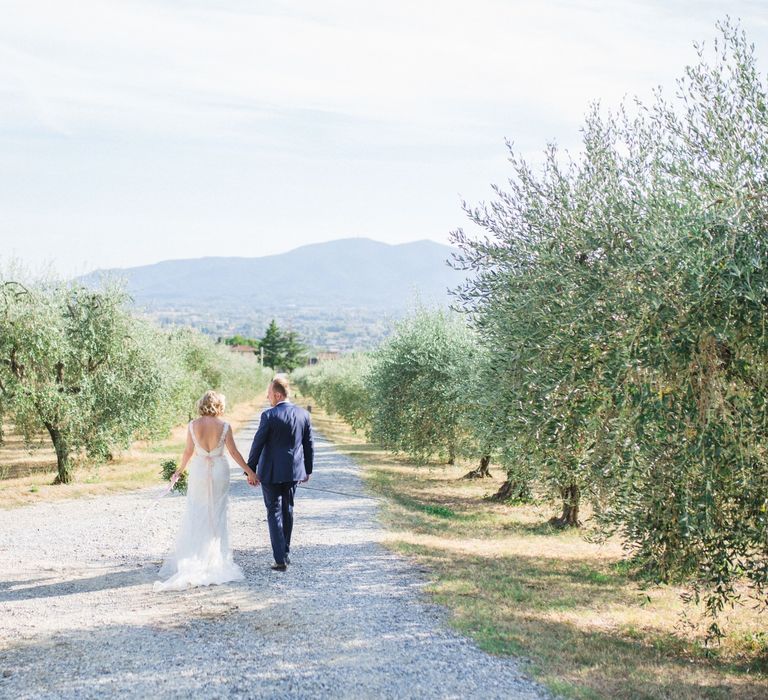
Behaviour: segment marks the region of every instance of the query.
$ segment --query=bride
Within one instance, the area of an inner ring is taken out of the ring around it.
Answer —
[[[169,554],[159,572],[161,580],[154,582],[153,591],[181,590],[192,587],[242,580],[244,576],[239,566],[233,561],[228,532],[228,492],[230,476],[229,464],[224,452],[225,447],[234,460],[246,473],[250,481],[258,483],[256,475],[248,466],[236,447],[229,424],[220,419],[225,409],[225,396],[208,390],[196,404],[200,417],[188,424],[186,447],[179,467],[173,476],[177,478],[189,467],[187,502],[174,550]]]

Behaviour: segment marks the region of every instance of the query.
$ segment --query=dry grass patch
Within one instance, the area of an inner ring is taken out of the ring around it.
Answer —
[[[366,443],[362,435],[356,435],[341,421],[315,409],[313,417],[316,427],[362,465],[367,483],[372,492],[386,497],[382,516],[389,530],[389,546],[428,567],[432,574],[431,594],[451,611],[454,625],[490,653],[518,655],[530,659],[531,672],[555,691],[574,698],[670,698],[688,700],[703,698],[755,699],[768,697],[768,635],[765,631],[765,619],[746,606],[734,608],[723,619],[729,635],[720,646],[708,650],[702,645],[706,624],[698,610],[690,609],[686,620],[679,587],[646,586],[631,577],[621,559],[621,544],[615,540],[601,546],[586,541],[579,532],[554,531],[546,522],[554,510],[546,505],[511,506],[483,500],[501,485],[501,477],[472,482],[459,480],[471,465],[418,467]]]
[[[175,427],[168,439],[152,442],[140,441],[133,444],[129,449],[117,454],[113,461],[97,464],[84,464],[75,470],[74,481],[66,485],[53,485],[56,474],[56,464],[53,450],[43,443],[30,452],[21,439],[10,431],[6,432],[5,444],[0,449],[0,508],[16,507],[43,501],[75,498],[134,490],[154,485],[161,485],[160,465],[163,461],[180,458],[186,439],[186,424]],[[228,410],[225,418],[236,432],[259,412],[264,400],[260,399],[239,404]]]

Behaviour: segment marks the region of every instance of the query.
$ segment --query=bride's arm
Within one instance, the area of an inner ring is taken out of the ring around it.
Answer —
[[[175,473],[178,477],[185,471],[189,461],[194,452],[195,447],[189,429],[188,429],[185,449],[182,455],[180,467],[179,465]]]
[[[255,472],[250,468],[240,453],[236,446],[231,428],[227,433],[225,443],[228,450],[233,459],[243,470],[250,479],[257,479]]]

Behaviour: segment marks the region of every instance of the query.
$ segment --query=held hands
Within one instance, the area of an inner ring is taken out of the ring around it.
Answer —
[[[245,472],[244,472],[247,478],[248,483],[253,486],[259,486],[260,482],[257,474],[253,471],[249,469]]]
[[[307,483],[309,480],[311,475],[307,474],[304,479],[300,480],[300,483]]]

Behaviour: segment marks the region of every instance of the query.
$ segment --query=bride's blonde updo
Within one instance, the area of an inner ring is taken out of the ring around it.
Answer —
[[[225,410],[225,396],[213,390],[207,390],[197,403],[197,407],[198,413],[202,416],[210,416],[217,417],[223,414]]]

